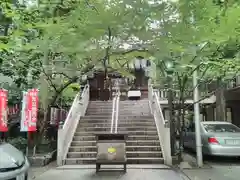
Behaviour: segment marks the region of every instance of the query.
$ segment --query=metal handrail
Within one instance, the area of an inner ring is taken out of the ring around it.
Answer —
[[[119,112],[119,108],[120,96],[120,91],[118,91],[117,94],[116,102],[116,106],[115,121],[115,133],[117,133],[118,127]]]
[[[67,123],[71,117],[72,117],[75,112],[74,111],[77,103],[78,103],[80,95],[80,93],[78,93],[75,97],[71,107],[68,113],[63,125],[63,129],[65,129],[67,125]]]
[[[111,128],[110,132],[113,133],[114,120],[116,111],[115,109],[116,107],[116,95],[113,99],[112,110],[112,115],[111,124]]]
[[[157,94],[157,92],[153,92],[153,102],[156,103],[157,109],[159,113],[160,118],[164,126],[167,127],[168,124],[166,123],[168,122],[167,119],[166,121],[164,117],[161,109],[162,109],[160,104],[159,97]]]

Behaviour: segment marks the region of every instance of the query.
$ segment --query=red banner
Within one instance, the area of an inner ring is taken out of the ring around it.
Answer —
[[[27,99],[27,103],[26,114],[26,118],[24,124],[27,125],[28,129],[28,131],[32,132],[37,130],[37,121],[38,105],[38,100],[39,102],[38,95],[38,90],[36,89],[32,89],[28,91],[26,101]]]
[[[8,120],[7,117],[8,119],[7,112],[8,111],[7,104],[7,90],[1,89],[0,90],[0,132],[6,132],[8,131],[7,120]]]

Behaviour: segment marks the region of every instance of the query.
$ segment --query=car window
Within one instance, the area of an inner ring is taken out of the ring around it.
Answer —
[[[218,133],[219,131],[219,133],[224,132],[230,132],[234,133],[236,132],[240,132],[240,128],[239,128],[236,126],[232,124],[205,124],[203,125],[206,131],[209,132],[214,132]]]

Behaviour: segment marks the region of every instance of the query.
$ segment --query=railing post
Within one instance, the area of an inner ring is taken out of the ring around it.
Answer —
[[[64,137],[63,132],[63,123],[61,123],[60,122],[58,131],[57,144],[57,166],[62,166],[63,164],[63,150],[64,142],[63,135]]]
[[[162,146],[165,146],[165,150],[171,150],[171,141],[170,134],[170,130],[167,126],[167,128],[165,128],[164,139],[164,145]],[[166,153],[164,161],[165,164],[171,166],[172,164],[172,157],[170,153]]]
[[[115,112],[116,104],[116,97],[113,97],[113,99],[112,104],[113,102],[112,107],[112,112],[111,123],[111,127],[110,132],[113,133],[114,120],[116,111]]]
[[[115,120],[115,133],[117,133],[118,125],[119,111],[119,106],[120,96],[120,92],[119,90],[117,95],[116,102],[116,107]]]

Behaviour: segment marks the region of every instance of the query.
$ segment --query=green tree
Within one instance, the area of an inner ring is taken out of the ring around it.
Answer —
[[[12,77],[19,87],[25,88],[36,87],[40,89],[40,95],[41,107],[44,113],[44,119],[40,121],[41,125],[40,132],[44,131],[45,124],[47,124],[48,110],[51,105],[55,105],[60,95],[69,85],[78,81],[83,75],[97,67],[103,69],[107,75],[108,70],[118,70],[123,74],[129,76],[129,71],[125,66],[133,57],[142,53],[146,54],[146,49],[142,45],[149,40],[144,34],[147,30],[146,26],[148,17],[143,9],[148,3],[121,1],[114,1],[108,2],[99,0],[92,3],[85,1],[71,2],[73,1],[65,1],[53,4],[41,0],[37,6],[16,6],[7,2],[1,4],[5,17],[10,19],[9,23],[13,26],[8,32],[6,36],[7,41],[2,43],[1,49],[4,56],[3,62],[1,66],[5,73]],[[122,44],[128,44],[129,48],[124,48]],[[133,5],[136,9],[132,9]]]

